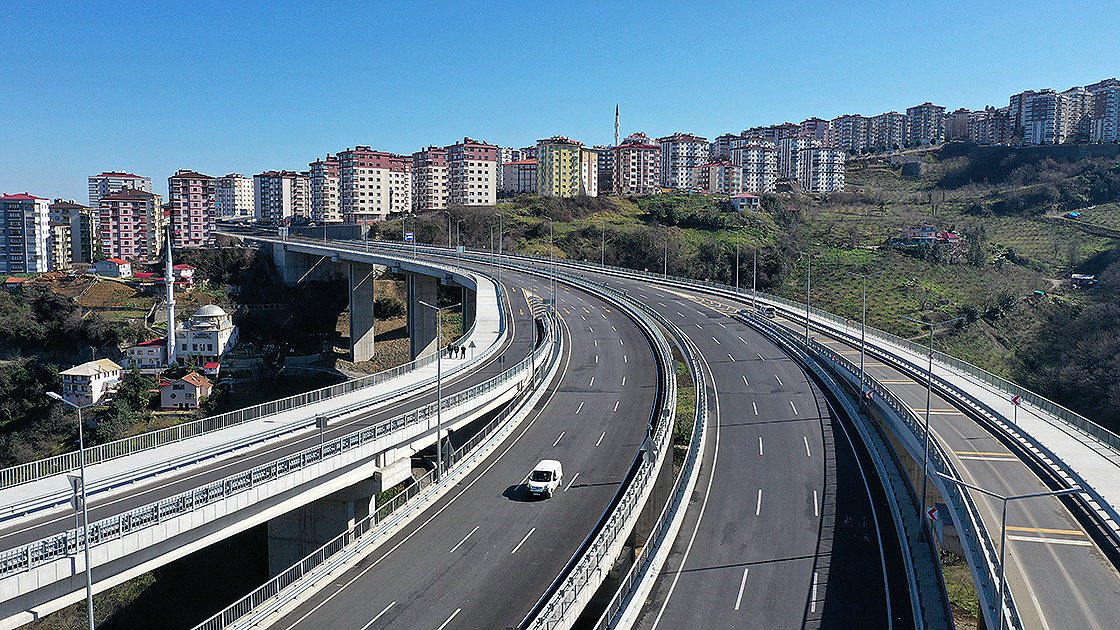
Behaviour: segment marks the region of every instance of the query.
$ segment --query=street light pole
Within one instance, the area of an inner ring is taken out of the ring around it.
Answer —
[[[555,310],[555,280],[554,239],[554,221],[551,217],[545,216],[550,222],[550,281],[549,285],[550,291],[550,298],[552,305],[552,310]]]
[[[601,267],[605,265],[605,225],[606,221],[604,219],[601,224],[602,231],[601,234]]]
[[[738,294],[740,287],[739,275],[740,259],[740,244],[739,240],[741,235],[741,229],[736,234],[735,253],[736,251],[735,264],[735,285],[736,291]]]
[[[77,410],[79,437],[79,462],[81,489],[80,495],[83,523],[82,533],[86,581],[86,594],[88,618],[88,630],[95,630],[92,585],[92,571],[90,563],[89,546],[89,526],[88,507],[84,461],[84,434],[82,420],[82,411],[84,407],[72,402],[55,392],[47,391],[47,395],[52,398],[72,407]]]
[[[806,293],[805,316],[805,343],[807,347],[810,340],[810,303],[811,281],[811,261],[812,257],[819,254],[819,252],[813,253],[799,252],[802,256],[807,259],[808,263],[807,286]]]
[[[462,302],[441,308],[417,299],[417,303],[435,310],[437,314],[436,349],[437,359],[437,432],[436,436],[437,454],[436,479],[442,479],[442,466],[443,462],[442,449],[442,375],[441,370],[442,340],[441,317],[442,311],[460,306]]]
[[[461,267],[461,251],[460,224],[466,219],[460,219],[456,221],[456,249],[457,259]]]
[[[951,482],[1001,500],[1002,504],[1001,516],[1000,567],[1000,572],[998,589],[999,607],[999,616],[1000,620],[998,630],[1003,630],[1005,621],[1004,608],[1006,583],[1005,560],[1007,502],[1016,500],[1049,496],[1054,497],[1075,494],[1082,492],[1081,486],[1074,486],[1068,489],[1011,496],[1004,496],[968,483],[942,473],[938,472],[938,476]]]
[[[669,227],[666,223],[665,235],[664,254],[664,260],[663,277],[667,278],[667,256],[668,252],[669,232]]]
[[[860,396],[862,402],[864,393],[865,373],[864,369],[865,353],[866,310],[866,283],[868,278],[877,275],[884,273],[884,271],[877,272],[872,274],[858,274],[848,271],[844,271],[849,275],[862,278],[862,309],[861,332],[860,374]]]
[[[450,250],[452,246],[451,229],[452,216],[450,211],[444,210],[443,213],[447,214],[448,220],[448,249]]]
[[[923,485],[922,489],[919,515],[923,520],[923,527],[920,531],[920,535],[924,541],[925,530],[924,523],[927,499],[929,451],[930,444],[929,433],[932,380],[933,339],[935,326],[959,321],[965,318],[960,317],[940,322],[926,322],[903,316],[903,319],[930,327],[930,341],[928,357],[927,378],[927,392],[923,441],[924,445],[923,454]]]

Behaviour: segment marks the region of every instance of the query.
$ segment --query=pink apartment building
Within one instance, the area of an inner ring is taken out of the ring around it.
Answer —
[[[447,166],[447,205],[492,205],[496,202],[498,161],[497,156],[499,147],[465,137],[463,141],[445,147]]]
[[[448,175],[447,150],[433,146],[428,147],[412,154],[412,189],[414,209],[420,211],[443,210],[447,207],[448,191]]]
[[[216,203],[216,178],[186,169],[181,169],[168,179],[170,214],[173,247],[201,247],[209,244]]]
[[[162,231],[164,224],[162,200],[159,195],[144,191],[126,189],[102,197],[98,209],[101,250],[106,257],[134,261],[140,261],[157,258],[162,248]]]

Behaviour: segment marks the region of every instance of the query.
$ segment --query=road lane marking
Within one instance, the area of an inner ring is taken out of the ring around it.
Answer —
[[[599,447],[601,443],[605,436],[605,432],[603,432],[600,437],[595,444],[595,447]]]
[[[745,375],[741,375],[745,386],[749,387],[749,383]]]
[[[695,325],[697,328],[702,330],[702,328],[701,324],[697,323],[695,323]]]
[[[597,354],[595,357],[595,364],[598,364],[599,360],[599,356]]]
[[[713,335],[712,340],[718,345],[722,345],[720,341],[715,337]]]
[[[720,327],[726,328],[726,326],[725,324],[721,322],[717,322]]]
[[[362,628],[361,630],[367,630],[380,618],[391,608],[395,605],[395,601],[391,603]]]
[[[735,362],[735,360],[732,354],[730,353],[728,353],[729,358],[731,362]]]
[[[628,359],[627,355],[624,354],[624,363],[628,363]]]
[[[765,359],[760,353],[756,353],[760,360],[765,361]]]
[[[682,313],[678,311],[677,313],[680,317],[684,318],[685,317]]]
[[[475,526],[462,540],[451,549],[449,553],[453,553],[473,535],[481,526]]]
[[[578,477],[580,473],[576,472],[572,477],[564,491],[566,492],[568,490],[573,486],[575,481]]]
[[[624,375],[622,379],[622,383],[620,383],[624,386],[626,383],[626,376]]]
[[[586,307],[582,307],[584,311],[590,314],[590,310],[585,306]]]
[[[739,610],[749,570],[749,567],[743,569],[744,570],[735,605],[734,610],[738,611]]]
[[[780,386],[784,386],[784,384],[781,380],[779,376],[775,374],[775,377]]]
[[[813,494],[814,516],[819,518],[819,499],[817,490],[813,490]]]
[[[601,316],[604,318],[602,319],[607,319],[607,318],[606,314],[601,313]]]
[[[574,414],[578,414],[582,408],[582,407],[584,404],[584,403],[582,400]]]
[[[1008,531],[1033,532],[1052,534],[1057,534],[1081,536],[1087,536],[1084,532],[1077,530],[1051,529],[1043,528],[1035,528],[1011,526],[1007,526]]]
[[[621,400],[616,400],[616,403],[613,411],[617,411],[620,401]]]
[[[589,388],[593,386],[594,385],[595,377],[592,377],[590,382],[589,384]]]
[[[581,320],[586,321],[586,316],[582,315],[581,316]]]
[[[611,326],[613,331],[617,332],[617,328],[613,325]]]
[[[594,341],[594,346],[597,347],[598,343],[597,345],[597,339],[592,341]]]
[[[806,452],[808,457],[811,457],[811,453],[809,444],[807,438],[807,436],[803,436],[804,443]]]
[[[815,613],[816,606],[818,586],[818,572],[814,571],[812,591],[812,599],[810,605],[810,611]]]
[[[561,432],[558,437],[556,441],[554,442],[553,447],[557,446],[558,444],[564,436],[566,432]]]
[[[659,306],[664,307],[662,308],[668,307],[662,302],[658,302]]]
[[[763,457],[763,437],[759,435],[758,443],[759,441],[759,455]]]
[[[748,343],[740,336],[738,338],[744,343]]]
[[[624,345],[624,342],[622,338],[619,338],[619,341],[620,345]]]
[[[517,552],[518,550],[535,531],[535,527],[530,529],[523,539],[517,544],[510,553],[512,554]]]
[[[797,416],[798,412],[792,400],[789,401],[789,402],[793,411],[794,415]]]
[[[752,401],[752,405],[754,412],[754,413],[757,417],[758,414],[759,416],[757,407],[756,402]]]
[[[588,326],[588,330],[593,333],[593,328],[590,326]]]
[[[1021,542],[1032,542],[1069,545],[1076,546],[1092,546],[1092,543],[1088,541],[1037,537],[1030,537],[1011,535],[1006,536],[1007,539]]]
[[[759,488],[757,496],[756,509],[756,516],[760,515],[762,495],[763,495],[763,489]]]
[[[442,630],[458,615],[462,608],[457,608],[452,614],[446,621],[437,628],[437,630]]]

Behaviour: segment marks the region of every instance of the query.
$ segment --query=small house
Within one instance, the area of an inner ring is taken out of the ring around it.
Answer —
[[[734,211],[741,213],[748,211],[758,213],[761,208],[761,199],[759,196],[747,193],[738,193],[740,194],[731,195],[730,200],[731,205]]]
[[[113,277],[126,278],[132,277],[132,272],[131,263],[122,259],[110,258],[93,264],[95,274],[100,275]]]
[[[198,409],[200,401],[210,396],[212,388],[211,382],[201,375],[194,372],[190,372],[181,378],[172,380],[162,385],[160,389],[162,409]]]
[[[80,407],[91,405],[101,400],[108,391],[123,379],[123,370],[121,366],[108,359],[102,359],[85,363],[60,372],[59,375],[62,381],[62,395],[68,401]]]

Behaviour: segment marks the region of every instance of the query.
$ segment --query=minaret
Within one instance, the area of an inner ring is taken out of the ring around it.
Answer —
[[[619,136],[619,107],[616,102],[616,111],[614,129],[614,146],[619,146],[620,137]]]
[[[168,367],[172,366],[176,361],[175,314],[174,285],[172,258],[172,250],[171,231],[169,227],[167,231],[165,275],[166,299],[168,312],[167,317],[168,325],[167,344]]]

